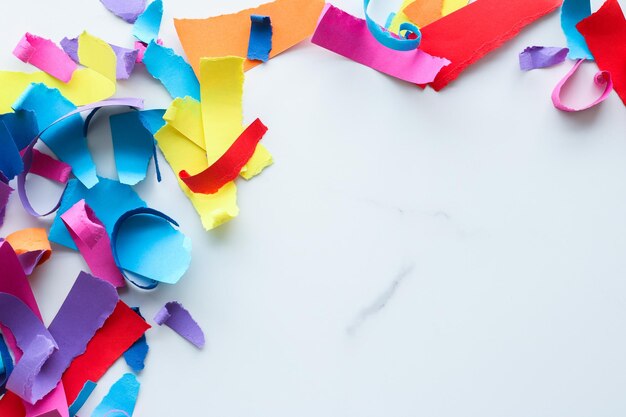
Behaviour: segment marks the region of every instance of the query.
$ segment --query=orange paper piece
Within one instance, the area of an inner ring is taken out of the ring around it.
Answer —
[[[443,4],[443,0],[417,0],[410,4],[412,11],[412,16],[416,25],[421,28],[441,18],[442,16]]]
[[[43,253],[37,264],[39,265],[50,259],[51,251],[50,241],[48,240],[46,230],[42,228],[27,228],[15,232],[7,236],[6,239],[13,248],[17,255],[23,254],[29,252],[42,251]]]
[[[174,19],[175,27],[188,59],[199,79],[200,76],[200,59],[204,57],[212,57],[235,56],[246,58],[247,54],[250,35],[250,15],[270,16],[273,30],[272,49],[269,56],[272,58],[307,38],[313,34],[324,5],[324,0],[277,0],[255,8],[243,10],[237,13],[224,15],[202,19]],[[252,61],[246,59],[244,63],[244,70],[246,71],[260,64],[260,61]]]

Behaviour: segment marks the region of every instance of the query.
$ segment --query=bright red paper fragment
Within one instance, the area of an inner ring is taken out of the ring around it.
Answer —
[[[617,0],[607,0],[599,10],[577,24],[577,28],[583,36],[598,66],[602,70],[610,72],[615,90],[626,106],[626,20],[622,10]]]
[[[104,324],[102,328],[98,330],[87,346],[85,353],[75,359],[64,374],[62,380],[68,403],[73,403],[87,380],[97,382],[122,354],[151,327],[148,323],[123,302],[119,301],[114,311]]]
[[[194,193],[210,194],[214,194],[227,183],[236,179],[242,169],[253,155],[257,145],[268,129],[257,117],[240,135],[226,152],[213,164],[203,171],[197,174],[192,176],[184,170],[179,173],[181,179]]]
[[[422,28],[422,41],[420,46],[421,50],[431,55],[444,57],[450,60],[451,64],[441,69],[434,81],[430,84],[437,92],[459,76],[461,72],[490,52],[514,37],[526,26],[543,16],[557,9],[561,4],[563,0],[478,0]],[[419,17],[413,14],[418,10],[410,5],[404,9],[404,13],[413,20]]]

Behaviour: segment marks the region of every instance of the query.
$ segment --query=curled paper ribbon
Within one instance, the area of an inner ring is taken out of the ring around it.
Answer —
[[[422,35],[420,29],[412,23],[405,22],[399,25],[399,33],[405,33],[404,37],[397,36],[379,25],[369,16],[368,11],[370,0],[364,0],[364,11],[368,29],[378,42],[388,48],[399,51],[408,51],[417,49],[421,42]]]
[[[128,252],[122,261],[118,252],[118,242],[120,238],[120,231],[126,222],[134,216],[146,216],[167,221],[167,227],[175,226],[180,227],[177,222],[162,212],[146,207],[139,207],[123,214],[116,222],[111,235],[111,248],[115,262],[126,279],[138,288],[149,290],[156,288],[160,282],[174,283],[178,281],[189,265],[190,257],[190,241],[183,235],[182,244],[176,248],[166,243],[170,242],[179,243],[176,239],[169,239],[174,233],[183,234],[172,229],[169,236],[164,234],[164,230],[157,226],[151,227],[144,225],[140,228],[136,228],[132,239],[125,239]],[[151,247],[152,240],[157,234],[159,238],[158,247]],[[134,278],[129,277],[124,271],[133,273]],[[160,268],[152,267],[152,263],[160,264]],[[158,273],[159,277],[153,276]]]
[[[552,93],[552,101],[556,109],[568,112],[576,112],[588,109],[606,100],[613,88],[613,82],[611,78],[611,74],[607,71],[599,71],[594,77],[594,81],[597,86],[600,87],[604,86],[604,90],[600,97],[589,104],[580,108],[572,108],[562,103],[561,98],[561,92],[571,77],[578,69],[584,60],[580,58],[573,67],[556,86]]]
[[[109,99],[79,107],[56,120],[37,134],[37,135],[23,151],[23,157],[24,168],[23,172],[18,175],[18,192],[23,206],[28,213],[36,217],[43,217],[55,212],[60,206],[61,198],[52,209],[45,213],[41,214],[33,208],[28,198],[26,190],[26,178],[33,163],[34,153],[34,147],[37,143],[43,133],[58,123],[76,114],[104,107],[119,106],[126,106],[137,109],[143,108],[143,100],[135,98],[120,98],[116,99]]]

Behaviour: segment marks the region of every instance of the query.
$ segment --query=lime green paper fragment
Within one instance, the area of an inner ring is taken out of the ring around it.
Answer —
[[[79,38],[79,56],[82,64],[88,67],[74,71],[71,81],[65,83],[43,72],[28,73],[7,71],[0,71],[0,89],[2,93],[0,97],[0,113],[12,112],[11,106],[29,84],[34,83],[42,83],[51,88],[57,88],[69,101],[78,106],[83,105],[109,98],[115,93],[116,87],[115,75],[116,57],[110,46],[103,41],[84,32]]]
[[[204,139],[208,164],[211,165],[225,153],[244,130],[243,121],[243,92],[244,72],[243,67],[244,59],[240,57],[223,57],[219,58],[202,58],[200,64],[201,111],[204,134]],[[248,162],[242,169],[240,175],[246,179],[251,178],[273,163],[272,156],[263,145],[258,144],[255,152]]]

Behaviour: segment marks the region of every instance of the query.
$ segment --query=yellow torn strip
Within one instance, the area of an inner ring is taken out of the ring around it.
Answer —
[[[220,158],[244,130],[243,123],[243,91],[244,73],[243,69],[244,59],[240,57],[202,58],[200,64],[201,110],[207,159],[209,166]],[[246,179],[249,179],[261,172],[264,168],[272,164],[272,156],[262,144],[258,144],[252,157],[242,169],[240,175]]]
[[[412,23],[420,27],[426,26],[442,17],[454,12],[468,4],[468,0],[404,0],[399,10],[394,17],[388,29],[397,34],[402,23]],[[405,7],[417,1],[421,3],[424,13],[419,21],[413,22],[404,12]]]
[[[203,226],[207,231],[215,228],[237,216],[239,212],[237,204],[237,189],[235,183],[231,182],[223,186],[217,193],[208,195],[194,193],[178,178],[178,174],[182,169],[191,172],[200,172],[208,166],[206,154],[204,150],[170,125],[166,124],[155,134],[155,138],[163,154],[177,176],[180,187],[190,200],[200,216]]]
[[[109,98],[115,93],[116,87],[115,75],[116,57],[109,45],[99,39],[85,33],[79,37],[79,54],[81,61],[87,68],[76,70],[67,84],[43,72],[24,73],[20,72],[0,71],[0,113],[12,112],[11,106],[15,101],[31,83],[42,83],[51,88],[57,88],[69,101],[78,106],[83,105]],[[102,47],[100,42],[104,43],[107,48]],[[88,62],[82,61],[84,56]]]
[[[442,12],[442,16],[445,16],[454,12],[467,5],[469,1],[467,0],[443,0]]]
[[[400,25],[403,23],[413,23],[403,11],[405,8],[415,0],[404,0],[399,10],[394,17],[388,29],[392,32],[397,34],[399,30]]]
[[[206,151],[205,141],[202,120],[201,103],[189,96],[184,98],[176,98],[171,104],[164,115],[163,118],[169,125],[185,136],[203,150]]]

